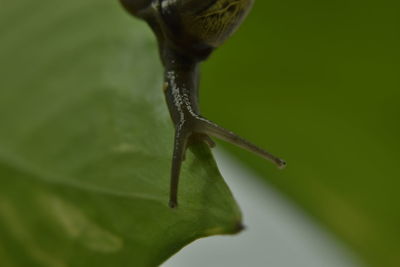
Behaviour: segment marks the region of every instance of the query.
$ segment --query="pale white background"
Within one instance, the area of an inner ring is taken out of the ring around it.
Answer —
[[[165,263],[161,267],[273,267],[356,267],[365,266],[347,248],[303,213],[277,192],[263,183],[260,178],[227,154],[217,149],[215,154],[222,174],[232,191],[242,210],[247,229],[239,235],[210,237],[196,241],[179,252]]]

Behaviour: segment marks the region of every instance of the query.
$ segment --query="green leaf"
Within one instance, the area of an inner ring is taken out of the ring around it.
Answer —
[[[260,172],[267,181],[275,186],[341,238],[371,266],[400,266],[400,193],[400,153],[400,131],[399,114],[400,85],[399,74],[400,21],[399,17],[400,1],[302,1],[290,0],[286,1],[257,1],[252,12],[238,33],[212,56],[203,72],[202,97],[202,109],[207,117],[287,160],[289,166],[281,172],[270,164],[241,150],[227,146],[244,161]]]
[[[0,266],[156,266],[187,244],[200,237],[219,234],[232,234],[240,230],[241,214],[230,192],[219,173],[209,149],[201,143],[192,147],[183,165],[180,188],[180,207],[174,211],[168,207],[169,179],[172,152],[173,130],[162,92],[162,73],[154,37],[147,25],[132,18],[120,6],[118,1],[99,0],[41,1],[2,1],[0,12],[0,185]]]

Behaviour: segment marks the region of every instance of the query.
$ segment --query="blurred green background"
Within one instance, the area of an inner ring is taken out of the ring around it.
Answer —
[[[201,99],[202,112],[209,118],[234,131],[287,160],[289,166],[283,172],[259,158],[230,145],[224,144],[242,160],[262,174],[265,178],[342,238],[373,266],[400,266],[400,140],[400,51],[400,5],[398,1],[259,1],[255,5],[252,12],[238,32],[222,48],[217,50],[203,68]]]

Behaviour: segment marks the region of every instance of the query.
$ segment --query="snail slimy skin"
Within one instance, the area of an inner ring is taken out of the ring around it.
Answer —
[[[287,164],[283,160],[256,146],[232,132],[225,129],[200,115],[198,103],[199,71],[199,63],[207,58],[215,48],[219,47],[236,30],[252,7],[254,0],[120,0],[123,6],[133,15],[146,21],[154,31],[158,41],[161,60],[165,70],[164,75],[165,82],[164,91],[170,114],[175,126],[175,135],[171,173],[170,198],[169,205],[173,208],[177,207],[178,184],[180,171],[185,152],[190,143],[201,141],[212,147],[216,146],[209,136],[221,139],[253,152],[283,168]]]

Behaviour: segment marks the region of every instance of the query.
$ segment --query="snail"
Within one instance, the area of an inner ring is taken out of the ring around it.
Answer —
[[[178,204],[178,187],[181,165],[184,160],[186,150],[192,142],[204,142],[211,148],[216,145],[210,136],[226,141],[257,154],[282,168],[286,165],[285,161],[258,147],[234,133],[223,128],[200,115],[198,103],[199,71],[199,63],[207,59],[214,49],[218,47],[233,34],[251,9],[254,0],[120,0],[121,4],[133,15],[147,22],[154,32],[157,38],[160,56],[164,69],[164,92],[170,115],[175,127],[175,136],[172,161],[170,187],[170,195],[169,206],[174,209]]]

